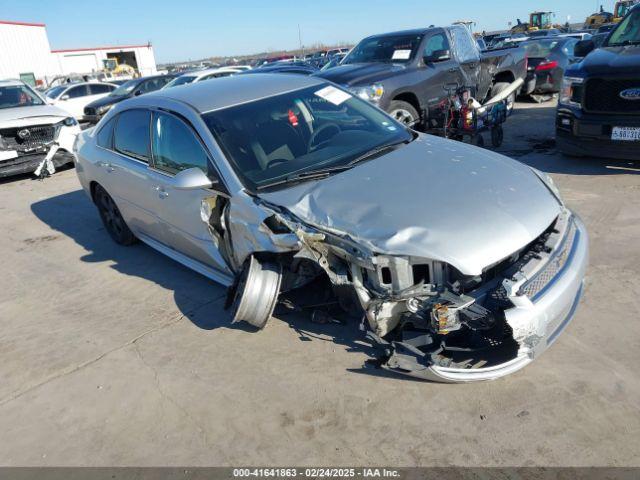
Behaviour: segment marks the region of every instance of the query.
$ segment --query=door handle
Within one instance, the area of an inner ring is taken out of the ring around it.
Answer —
[[[168,197],[169,196],[168,192],[165,191],[163,187],[159,185],[155,185],[153,188],[158,194],[158,195],[160,199],[164,199]]]
[[[105,162],[100,161],[96,164],[100,167],[104,168],[110,173],[114,171],[115,171],[115,169],[111,163]]]

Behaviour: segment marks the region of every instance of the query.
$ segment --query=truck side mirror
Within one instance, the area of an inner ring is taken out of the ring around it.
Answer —
[[[574,55],[577,57],[585,57],[595,49],[595,43],[590,39],[584,40],[577,42],[574,48]]]
[[[438,50],[434,51],[431,55],[426,55],[422,58],[425,64],[434,63],[450,60],[451,58],[451,54],[450,50]]]

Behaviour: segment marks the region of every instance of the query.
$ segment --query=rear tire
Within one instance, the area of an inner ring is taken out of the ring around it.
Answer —
[[[409,128],[413,128],[417,126],[421,123],[420,115],[413,105],[407,102],[399,100],[393,100],[386,111],[396,120]]]
[[[94,197],[96,205],[105,228],[113,240],[119,245],[128,246],[136,243],[137,239],[131,231],[124,220],[117,206],[111,197],[100,185],[95,187]]]

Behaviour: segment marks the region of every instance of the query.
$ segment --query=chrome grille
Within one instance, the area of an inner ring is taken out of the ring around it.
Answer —
[[[571,221],[564,240],[560,247],[550,259],[548,263],[528,282],[519,290],[518,294],[527,296],[531,299],[535,299],[557,276],[563,269],[570,257],[576,239],[577,233],[575,222]]]
[[[26,152],[38,149],[52,143],[55,139],[57,129],[55,125],[43,125],[41,126],[34,126],[4,129],[0,130],[0,138],[4,149],[11,150],[16,150],[22,152]]]

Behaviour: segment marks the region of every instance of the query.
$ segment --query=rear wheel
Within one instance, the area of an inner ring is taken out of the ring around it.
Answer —
[[[111,238],[117,243],[124,246],[131,245],[137,241],[136,237],[131,231],[124,220],[116,204],[107,192],[102,187],[97,186],[94,194],[95,202],[104,225]]]
[[[407,102],[399,100],[394,100],[389,104],[388,112],[394,119],[408,127],[412,128],[420,123],[420,115],[413,105]]]

